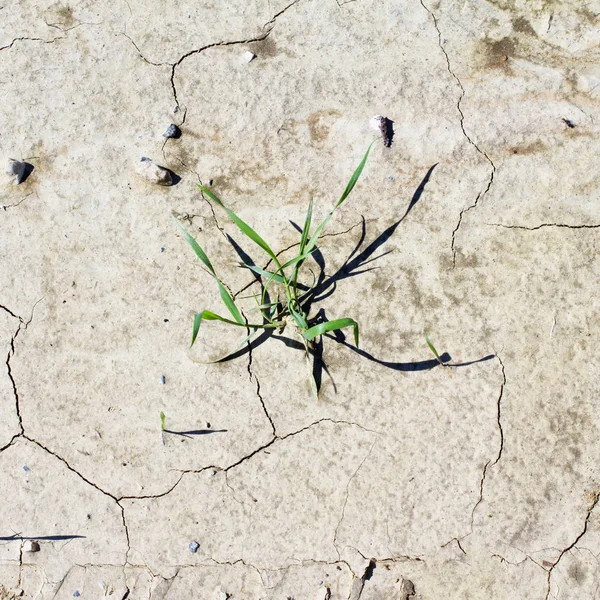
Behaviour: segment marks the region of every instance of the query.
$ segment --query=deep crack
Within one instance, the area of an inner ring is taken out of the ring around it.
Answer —
[[[254,380],[256,387],[256,394],[261,404],[263,411],[270,423],[272,430],[273,435],[277,437],[276,427],[267,409],[263,398],[260,392],[260,382],[257,376],[253,373],[252,368],[253,355],[251,343],[248,341],[248,363],[247,368],[250,380],[252,383]]]
[[[45,446],[41,443],[25,434],[23,434],[22,437],[40,448],[56,458],[60,461],[72,472],[85,482],[100,492],[113,500],[118,504],[118,500],[117,497],[101,488],[96,484],[88,479],[69,464],[67,460]]]
[[[488,162],[491,167],[488,183],[483,191],[478,193],[473,204],[461,210],[457,224],[452,233],[451,247],[453,258],[453,268],[456,264],[456,252],[455,248],[456,236],[461,225],[465,214],[476,207],[481,199],[488,193],[494,180],[496,168],[493,162],[487,153],[477,145],[465,130],[464,122],[465,120],[461,105],[465,95],[465,90],[459,78],[452,70],[449,57],[443,45],[442,37],[436,16],[425,4],[422,0],[420,0],[421,4],[431,17],[438,36],[438,44],[445,58],[448,72],[455,80],[460,90],[460,95],[458,99],[456,107],[460,117],[460,125],[463,135],[467,140],[484,159]]]
[[[506,377],[505,368],[503,363],[500,357],[496,353],[496,357],[501,365],[503,379],[501,384],[500,389],[499,395],[497,403],[497,422],[500,435],[500,446],[497,457],[492,464],[492,466],[496,465],[499,461],[502,455],[504,444],[504,434],[501,419],[501,404],[503,397],[504,390],[506,383]]]
[[[0,448],[0,452],[4,450],[14,443],[16,439],[24,434],[24,430],[23,421],[20,408],[20,399],[17,384],[12,371],[11,360],[15,354],[15,342],[20,332],[26,329],[31,323],[33,319],[35,308],[41,300],[40,298],[33,306],[29,320],[25,321],[22,317],[18,315],[6,307],[0,304],[0,307],[11,316],[19,321],[18,327],[10,341],[10,346],[6,360],[7,373],[11,382],[15,404],[15,408],[18,421],[18,431],[4,447]]]

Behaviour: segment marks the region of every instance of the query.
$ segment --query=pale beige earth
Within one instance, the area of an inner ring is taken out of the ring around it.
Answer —
[[[56,2],[0,1],[0,160],[25,159],[35,170],[18,186],[6,174],[0,193],[0,337],[5,365],[0,380],[0,598],[24,598],[385,600],[500,599],[588,599],[600,597],[600,399],[599,316],[600,2],[548,0],[288,0]],[[253,281],[222,233],[229,233],[260,266],[267,261],[197,189],[212,180],[212,189],[280,251],[293,245],[310,196],[314,194],[317,218],[327,214],[372,140],[375,144],[357,188],[332,220],[320,246],[325,277],[337,274],[335,290],[319,304],[330,320],[349,315],[361,323],[361,355],[350,342],[324,338],[320,399],[312,398],[303,352],[276,335],[235,360],[212,366],[199,362],[240,337],[211,322],[190,352],[192,314],[206,307],[224,313],[216,287],[187,246],[170,212],[197,238],[233,293]],[[170,188],[151,184],[135,173],[142,155],[170,169],[182,179]],[[368,122],[378,113],[394,121],[395,136],[389,149]],[[424,329],[455,366],[439,367],[425,344]],[[181,139],[161,137],[170,123],[181,125]],[[171,430],[196,434],[161,434],[160,411]]]

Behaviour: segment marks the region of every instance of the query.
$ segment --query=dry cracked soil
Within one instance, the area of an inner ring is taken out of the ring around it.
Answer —
[[[42,599],[463,600],[581,600],[600,598],[600,411],[599,304],[600,6],[599,0],[183,0],[179,1],[0,0],[0,159],[26,161],[30,171],[23,182],[6,173],[0,195],[0,598]],[[238,266],[236,250],[265,268],[267,257],[250,244],[196,185],[207,185],[279,251],[293,249],[310,196],[315,198],[315,219],[325,217],[372,140],[373,149],[355,190],[334,216],[308,265],[322,291],[311,312],[329,320],[350,315],[361,324],[360,350],[347,334],[326,335],[315,345],[319,399],[312,397],[303,351],[287,330],[262,338],[231,361],[206,365],[207,355],[239,340],[236,332],[214,322],[202,326],[200,343],[189,349],[193,314],[206,307],[222,313],[217,287],[191,252],[171,214],[198,239],[247,316],[257,279]],[[172,186],[155,185],[135,172],[143,156],[175,173]],[[374,115],[386,116],[394,130],[391,145],[371,126]],[[425,343],[426,330],[450,366],[440,366]],[[162,137],[171,123],[180,127],[181,137]]]

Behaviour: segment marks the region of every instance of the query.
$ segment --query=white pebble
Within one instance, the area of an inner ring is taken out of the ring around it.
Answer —
[[[246,51],[244,54],[244,60],[248,63],[249,63],[256,58],[256,55],[253,53],[249,51]]]
[[[28,540],[23,543],[23,551],[26,552],[38,552],[40,549],[39,543],[35,541],[29,540]]]
[[[371,128],[377,131],[380,131],[382,118],[384,118],[380,115],[377,115],[370,119],[369,124]]]
[[[6,169],[6,173],[14,179],[14,183],[19,184],[25,180],[27,172],[27,163],[13,159],[9,159]]]
[[[156,164],[150,158],[143,157],[136,167],[136,172],[142,177],[148,181],[159,185],[168,186],[172,185],[172,178],[170,172],[166,169]]]

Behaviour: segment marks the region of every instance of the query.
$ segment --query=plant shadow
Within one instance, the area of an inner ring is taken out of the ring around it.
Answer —
[[[223,429],[219,430],[213,429],[202,429],[183,431],[178,431],[167,429],[163,429],[162,432],[170,434],[189,438],[193,438],[195,436],[199,436],[208,435],[216,433],[224,433],[229,430]]]
[[[330,297],[336,291],[338,282],[363,274],[377,268],[373,263],[391,252],[391,249],[378,252],[394,234],[400,225],[419,202],[438,163],[434,163],[428,170],[413,195],[403,215],[365,246],[367,235],[366,220],[361,216],[361,233],[358,242],[337,271],[327,277],[325,259],[318,246],[311,256],[319,269],[312,287],[297,285],[303,293],[298,300],[308,315],[313,306]],[[441,363],[437,358],[408,362],[383,360],[347,342],[346,335],[340,330],[319,337],[308,346],[313,362],[313,376],[318,391],[321,387],[324,374],[328,376],[337,392],[337,388],[324,359],[323,337],[326,337],[346,347],[363,358],[393,370],[405,372],[417,372],[429,370],[441,366],[454,368],[467,366],[493,359],[495,355],[491,354],[485,357],[462,363],[451,363],[452,357],[445,351],[440,355]],[[244,355],[261,345],[270,338],[276,339],[291,348],[305,351],[304,345],[295,339],[277,333],[272,329],[266,329],[246,346],[217,362],[225,362]],[[231,236],[227,235],[228,240],[244,264],[257,266],[252,259]],[[309,326],[329,321],[323,308],[309,321]],[[262,286],[262,278],[255,272],[255,280],[244,289],[257,282]],[[298,224],[290,221],[291,225],[299,232],[303,231]]]

